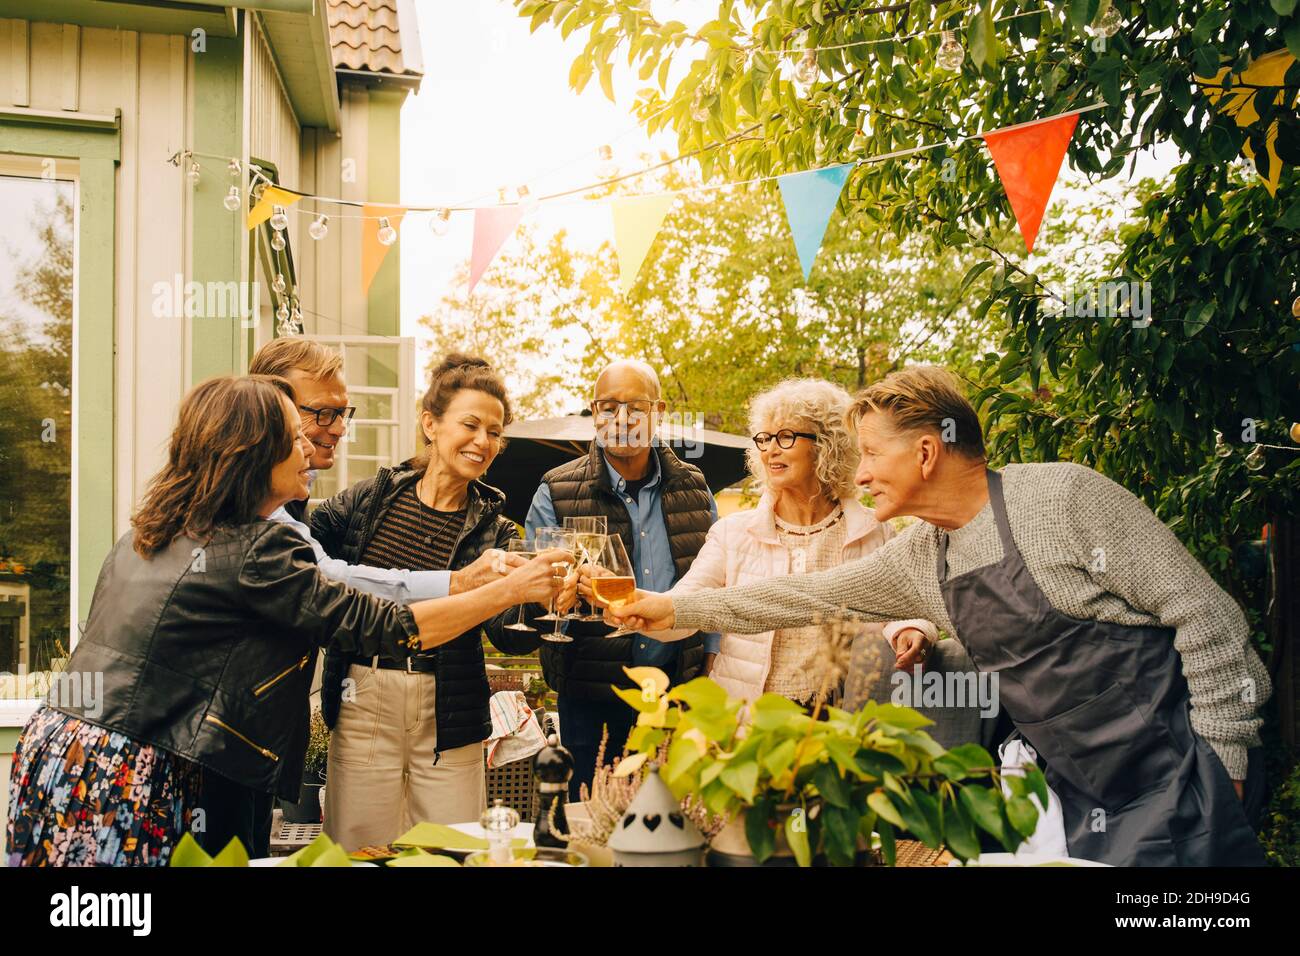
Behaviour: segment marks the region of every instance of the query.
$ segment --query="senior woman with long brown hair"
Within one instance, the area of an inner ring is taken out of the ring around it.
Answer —
[[[921,519],[883,548],[834,570],[682,596],[646,595],[609,615],[636,628],[684,627],[752,632],[803,624],[814,614],[845,608],[872,620],[927,616],[962,642],[979,670],[999,675],[1000,704],[1044,763],[1048,781],[1060,798],[1070,854],[1116,865],[1263,865],[1263,855],[1241,801],[1253,809],[1263,802],[1257,707],[1271,692],[1267,671],[1250,644],[1245,615],[1159,520],[1136,496],[1089,468],[1070,463],[1010,464],[1001,471],[988,470],[979,418],[951,374],[935,367],[913,367],[892,374],[861,392],[849,412],[863,454],[855,480],[873,495],[877,518],[911,515]]]
[[[673,597],[790,574],[801,575],[834,568],[875,551],[894,536],[894,529],[861,504],[853,479],[859,456],[854,437],[844,421],[851,397],[841,386],[822,379],[788,379],[752,398],[750,405],[750,426],[754,444],[747,454],[751,475],[762,492],[756,508],[739,511],[716,522],[687,574],[668,593]],[[821,628],[810,624],[755,633],[725,632],[708,674],[732,696],[752,701],[768,691],[810,706],[824,689],[817,665]],[[937,638],[937,628],[928,620],[916,619],[869,625],[869,629],[892,645],[901,666],[907,666]],[[692,630],[654,636],[671,639]]]
[[[10,782],[6,856],[8,865],[165,865],[178,838],[190,827],[204,774],[218,774],[246,787],[297,799],[307,738],[307,698],[317,647],[327,645],[400,659],[443,643],[522,599],[547,600],[553,592],[553,573],[546,555],[475,591],[401,607],[321,576],[311,546],[289,526],[264,519],[287,501],[305,497],[311,444],[304,438],[288,381],[279,378],[251,376],[208,380],[185,396],[164,468],[154,477],[129,531],[117,542],[101,568],[84,633],[48,701],[30,718],[14,750]]]

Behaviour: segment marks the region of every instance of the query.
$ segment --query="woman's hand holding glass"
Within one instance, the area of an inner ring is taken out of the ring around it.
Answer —
[[[537,552],[536,556],[511,572],[506,578],[515,594],[521,599],[521,603],[532,603],[549,605],[554,601],[556,607],[570,607],[576,597],[577,585],[577,573],[571,570],[567,576],[556,573],[555,565],[572,561],[572,554],[555,548]]]

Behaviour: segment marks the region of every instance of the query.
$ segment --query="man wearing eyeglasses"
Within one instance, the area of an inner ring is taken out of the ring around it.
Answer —
[[[688,571],[717,516],[716,504],[701,472],[654,437],[665,407],[656,371],[644,362],[624,360],[611,363],[598,377],[590,407],[596,435],[587,454],[544,474],[525,521],[530,538],[538,527],[560,526],[567,517],[605,516],[608,532],[621,535],[639,587],[658,581],[667,589]],[[636,713],[612,691],[611,685],[630,686],[624,666],[654,666],[663,670],[674,684],[686,682],[703,671],[707,639],[715,653],[721,636],[696,634],[680,642],[660,642],[641,635],[613,638],[602,637],[612,629],[601,622],[567,621],[567,633],[575,638],[573,643],[538,642],[545,682],[557,692],[561,740],[576,758],[569,794],[576,800],[581,783],[591,783],[603,728],[608,728],[607,761],[621,753]]]

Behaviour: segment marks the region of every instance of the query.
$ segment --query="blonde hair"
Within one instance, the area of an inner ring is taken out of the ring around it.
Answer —
[[[854,436],[847,426],[845,416],[851,400],[848,392],[838,385],[822,379],[804,378],[786,380],[760,393],[751,400],[750,415],[751,433],[757,433],[767,423],[816,433],[815,474],[826,497],[833,502],[854,497],[858,494],[853,478],[860,455]],[[766,486],[766,474],[758,449],[752,445],[747,452],[747,464],[760,489]]]
[[[912,366],[893,372],[858,393],[848,410],[846,421],[849,428],[855,430],[862,417],[871,411],[887,414],[897,430],[904,432],[929,431],[938,433],[953,449],[969,458],[982,461],[986,458],[982,428],[976,411],[964,394],[957,378],[946,369],[936,366]]]
[[[268,375],[286,377],[291,370],[300,370],[316,381],[324,381],[337,376],[341,377],[343,362],[341,355],[334,349],[312,340],[296,336],[288,336],[273,340],[258,350],[250,363],[249,374]]]

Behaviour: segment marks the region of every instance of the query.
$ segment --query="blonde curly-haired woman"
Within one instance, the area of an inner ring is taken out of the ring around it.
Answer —
[[[715,523],[689,572],[670,592],[673,596],[756,581],[763,578],[826,570],[864,556],[884,544],[895,532],[858,501],[854,475],[860,457],[854,435],[847,428],[844,417],[852,401],[846,390],[826,380],[808,378],[787,380],[757,395],[751,402],[750,424],[755,445],[747,454],[751,472],[763,491],[756,508],[731,514]],[[751,700],[769,691],[808,705],[819,690],[821,675],[816,665],[820,629],[811,625],[752,634],[722,633],[718,648],[707,646],[710,676],[734,697]],[[883,636],[895,650],[898,666],[909,667],[924,657],[925,649],[938,637],[935,625],[927,620],[904,620],[883,624]]]

